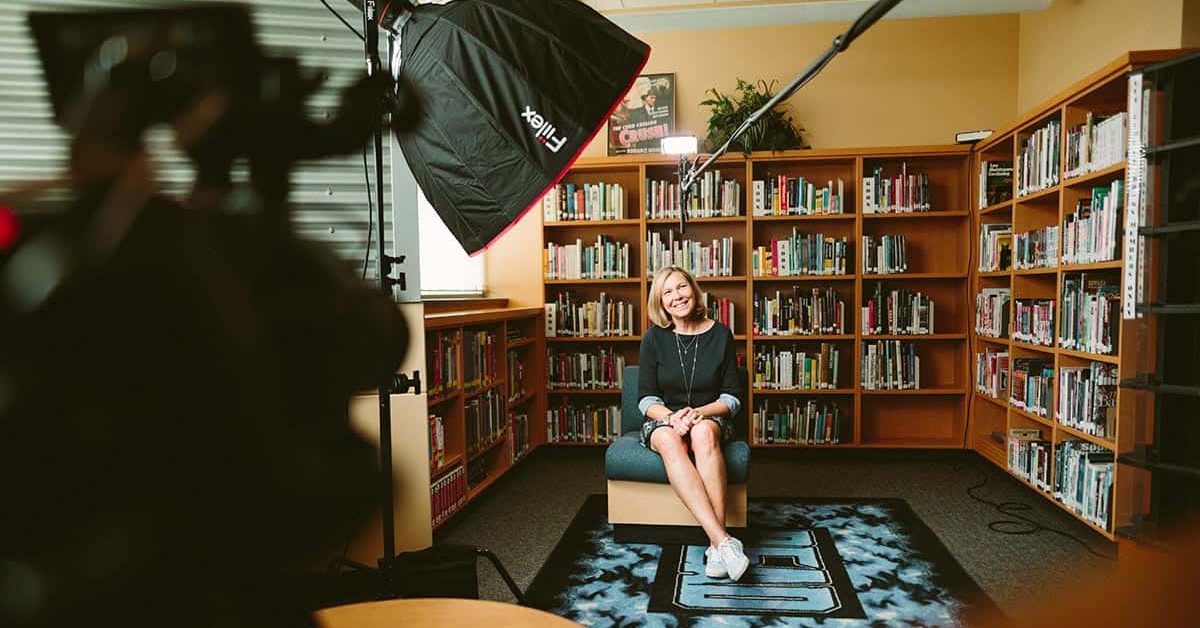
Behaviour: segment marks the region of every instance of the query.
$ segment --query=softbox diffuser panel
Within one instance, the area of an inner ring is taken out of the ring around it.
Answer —
[[[424,100],[423,114],[414,131],[398,137],[404,156],[426,197],[468,254],[485,248],[554,185],[604,123],[616,104],[627,92],[649,56],[650,48],[578,0],[455,0],[443,5],[417,5],[401,32],[402,73],[416,85]]]

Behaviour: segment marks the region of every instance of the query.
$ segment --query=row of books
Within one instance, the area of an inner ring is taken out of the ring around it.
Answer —
[[[598,300],[578,302],[570,292],[559,292],[554,302],[544,304],[546,337],[577,337],[630,336],[635,334],[634,303],[619,299],[612,301],[605,292],[601,292]]]
[[[509,351],[507,355],[507,397],[509,401],[514,401],[528,394],[533,390],[532,386],[528,385],[526,367],[525,362],[517,352]]]
[[[489,460],[490,456],[482,456],[467,463],[466,470],[468,490],[473,489],[483,483],[489,476],[492,470],[492,465]]]
[[[665,239],[659,232],[653,231],[648,234],[646,245],[646,275],[651,276],[661,268],[668,266],[677,266],[683,268],[693,275],[699,277],[732,276],[735,258],[733,240],[730,236],[715,238],[708,242],[677,238],[673,230],[668,230]]]
[[[1011,357],[1010,362],[1011,368],[1009,396],[1010,405],[1030,413],[1047,418],[1051,416],[1050,407],[1053,397],[1054,370],[1052,360],[1048,365],[1042,358],[1020,357]]]
[[[876,334],[896,334],[919,335],[934,333],[934,303],[931,297],[919,291],[914,292],[906,289],[885,289],[883,282],[877,282],[861,309],[861,331],[863,335]]]
[[[464,404],[464,421],[466,433],[466,448],[469,455],[485,450],[505,436],[507,424],[502,395],[497,390],[492,389],[469,399]]]
[[[1116,179],[1107,187],[1093,187],[1090,196],[1078,200],[1072,213],[1066,217],[1063,224],[1062,260],[1063,264],[1082,264],[1102,262],[1116,259],[1118,254],[1118,226],[1122,219],[1124,186],[1123,180]]]
[[[543,252],[543,277],[548,280],[601,279],[626,278],[630,277],[630,245],[626,242],[619,242],[606,235],[598,235],[595,241],[584,244],[581,238],[572,243],[560,244],[548,241]]]
[[[862,238],[862,266],[864,274],[883,274],[902,273],[907,271],[907,240],[905,235],[882,235],[877,237],[865,234]]]
[[[757,179],[752,182],[751,210],[753,216],[820,215],[846,213],[845,188],[843,179],[827,180],[824,185],[808,180],[803,177],[790,177],[786,175],[769,176],[763,180]]]
[[[834,236],[821,233],[803,233],[794,227],[791,236],[784,238],[773,238],[765,245],[756,246],[752,251],[751,271],[754,276],[836,275],[845,275],[848,271],[848,239],[844,236]]]
[[[1052,443],[1042,438],[1041,430],[1037,428],[1009,428],[1007,443],[1007,465],[1009,470],[1038,489],[1050,493],[1052,489],[1053,476],[1052,469]]]
[[[979,260],[978,271],[983,272],[990,272],[1010,270],[1012,262],[1012,227],[1010,223],[985,223],[980,226],[979,247]]]
[[[1014,304],[1012,318],[1012,337],[1018,341],[1041,346],[1054,346],[1055,304],[1055,299],[1017,299]]]
[[[1066,178],[1079,176],[1114,165],[1126,159],[1127,141],[1127,113],[1121,112],[1107,116],[1088,111],[1084,123],[1067,129],[1066,154]]]
[[[509,427],[511,436],[509,453],[511,461],[514,463],[523,458],[531,449],[529,426],[529,414],[522,412],[521,413],[509,411]]]
[[[588,443],[595,444],[612,442],[620,437],[621,408],[617,405],[597,405],[587,404],[583,406],[566,405],[565,400],[563,404],[548,408],[546,413],[547,443]]]
[[[753,330],[756,335],[799,335],[842,334],[846,333],[845,315],[846,311],[845,301],[831,287],[802,289],[798,286],[793,286],[791,294],[777,289],[773,294],[756,294],[753,303]]]
[[[626,190],[618,183],[601,182],[584,184],[566,183],[557,184],[542,197],[543,222],[578,221],[620,220],[626,218]]]
[[[1047,268],[1056,266],[1058,262],[1059,240],[1059,228],[1056,224],[1041,228],[1015,234],[1013,246],[1013,264],[1016,269],[1024,269]]]
[[[458,368],[459,350],[461,339],[458,331],[448,331],[438,330],[427,336],[427,394],[432,398],[449,392],[458,388]]]
[[[1117,365],[1093,362],[1081,367],[1060,366],[1058,399],[1054,413],[1058,422],[1088,434],[1105,438],[1115,438],[1116,394],[1118,382]]]
[[[495,330],[464,330],[462,351],[463,369],[463,390],[471,390],[491,385],[499,376],[497,365],[498,338]]]
[[[975,384],[976,391],[986,394],[996,399],[1002,400],[1008,398],[1009,382],[1009,353],[1005,350],[988,347],[982,352],[976,353]]]
[[[1013,175],[1013,162],[1008,160],[985,160],[980,162],[980,166],[977,190],[978,190],[977,207],[981,209],[986,207],[1012,199]]]
[[[741,185],[739,181],[722,178],[720,170],[709,170],[702,174],[695,186],[689,200],[688,211],[688,218],[733,217],[741,215]],[[681,196],[678,180],[654,180],[646,178],[646,188],[645,211],[647,219],[679,219],[681,211]]]
[[[611,346],[590,351],[567,352],[547,351],[547,386],[549,390],[562,389],[619,389],[622,385],[624,368],[626,364],[625,357]]]
[[[1062,287],[1062,309],[1059,333],[1059,346],[1078,351],[1104,355],[1114,354],[1117,347],[1120,323],[1120,284],[1097,274],[1082,273],[1064,276]]]
[[[448,519],[466,504],[467,496],[467,475],[463,465],[458,465],[433,481],[430,488],[431,498],[431,517],[433,527],[439,526]]]
[[[446,463],[446,455],[447,449],[445,435],[445,419],[440,414],[434,413],[428,413],[428,434],[429,456],[431,472],[435,473],[441,469]]]
[[[708,317],[721,323],[730,329],[731,331],[736,329],[735,305],[732,299],[705,294],[703,300],[706,305],[707,313]]]
[[[907,162],[902,162],[899,173],[892,176],[885,176],[883,167],[876,167],[871,176],[863,178],[863,214],[927,212],[931,210],[930,184],[928,174],[909,172]]]
[[[1044,126],[1033,132],[1031,136],[1021,139],[1017,165],[1017,193],[1019,198],[1053,186],[1059,183],[1062,147],[1061,142],[1062,123],[1058,120],[1049,120]]]
[[[975,296],[975,330],[977,334],[997,339],[1004,339],[1008,337],[1011,293],[1011,288],[984,288]]]
[[[835,345],[823,342],[815,352],[796,345],[758,345],[753,356],[752,380],[754,389],[776,390],[823,389],[835,389],[839,388],[840,351]]]
[[[1112,451],[1091,442],[1074,439],[1060,441],[1054,448],[1054,474],[1051,492],[1053,497],[1082,518],[1105,530],[1111,530],[1112,510],[1112,490],[1115,458]]]
[[[753,413],[752,420],[755,427],[754,444],[786,444],[825,445],[840,444],[842,437],[842,430],[840,406],[830,401],[809,399],[783,402],[764,401]]]
[[[915,343],[911,341],[889,340],[878,340],[871,342],[863,342],[861,350],[862,354],[860,367],[861,387],[867,390],[900,390],[920,388],[920,358],[916,353]]]

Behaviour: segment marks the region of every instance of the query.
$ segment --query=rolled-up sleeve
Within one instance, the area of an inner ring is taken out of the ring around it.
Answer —
[[[729,417],[737,417],[741,404],[740,400],[732,394],[725,393],[721,393],[717,400],[726,404],[730,410]]]
[[[666,405],[664,401],[660,396],[649,395],[641,398],[638,403],[638,408],[643,417],[645,417],[649,408],[654,405]]]

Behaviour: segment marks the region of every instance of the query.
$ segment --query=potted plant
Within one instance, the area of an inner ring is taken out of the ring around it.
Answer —
[[[705,91],[710,97],[700,103],[711,108],[706,141],[706,150],[712,152],[724,144],[743,121],[774,97],[775,80],[769,83],[762,79],[752,83],[738,78],[736,88],[732,94],[725,94],[713,87]],[[763,150],[776,151],[800,148],[807,148],[802,137],[803,127],[796,126],[785,104],[781,103],[763,115],[743,134],[735,141],[731,148],[740,148],[744,154]]]

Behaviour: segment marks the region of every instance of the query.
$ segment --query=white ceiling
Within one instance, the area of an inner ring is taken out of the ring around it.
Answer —
[[[675,30],[689,30],[819,22],[851,22],[873,4],[873,0],[583,0],[630,33]],[[1051,0],[903,0],[883,19],[1029,12],[1043,10],[1049,7]]]

